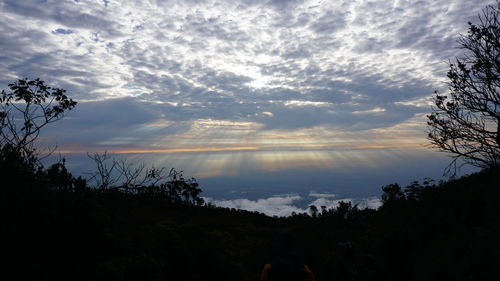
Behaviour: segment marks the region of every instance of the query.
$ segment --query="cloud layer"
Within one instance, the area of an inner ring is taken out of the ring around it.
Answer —
[[[211,198],[205,198],[208,203],[211,203],[217,206],[227,208],[232,208],[263,213],[270,216],[289,216],[293,213],[299,214],[302,213],[309,213],[308,206],[315,205],[320,211],[323,206],[329,209],[337,207],[340,201],[350,202],[362,209],[369,208],[375,209],[381,206],[381,201],[378,197],[362,198],[351,198],[335,199],[337,195],[331,194],[321,194],[312,192],[308,195],[303,197],[295,194],[284,195],[280,195],[254,200],[244,199],[222,200],[215,200]]]
[[[69,94],[80,102],[76,110],[57,126],[47,130],[44,139],[47,143],[57,142],[66,152],[102,150],[127,151],[217,150],[268,150],[281,149],[308,150],[320,148],[367,148],[419,146],[424,140],[423,126],[430,95],[435,89],[445,89],[446,61],[461,53],[455,42],[459,33],[466,31],[468,21],[475,21],[480,10],[492,1],[481,0],[413,1],[277,1],[209,1],[133,0],[111,1],[5,0],[0,3],[3,19],[0,23],[0,84],[5,85],[20,77],[40,77],[49,84],[67,89]]]

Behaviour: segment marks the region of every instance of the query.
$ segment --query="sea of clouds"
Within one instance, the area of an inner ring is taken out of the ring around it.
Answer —
[[[207,202],[219,207],[240,209],[250,211],[262,213],[271,216],[279,216],[277,217],[289,216],[293,213],[308,213],[308,206],[314,205],[320,209],[323,205],[328,209],[337,207],[340,202],[349,202],[361,209],[369,208],[376,209],[382,205],[381,199],[377,197],[359,198],[340,198],[335,194],[311,192],[305,196],[301,196],[297,194],[290,194],[278,195],[254,200],[248,199],[219,200],[211,198],[204,198]]]

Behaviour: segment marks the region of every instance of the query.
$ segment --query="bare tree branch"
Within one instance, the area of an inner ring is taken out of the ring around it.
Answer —
[[[469,164],[481,168],[496,167],[500,165],[500,45],[500,4],[498,0],[495,6],[487,6],[479,16],[479,21],[477,25],[469,22],[469,32],[465,35],[461,35],[457,42],[467,52],[460,58],[456,58],[454,62],[449,62],[450,68],[447,75],[450,80],[449,85],[449,95],[443,95],[435,91],[433,112],[428,116],[428,138],[432,146],[450,154],[453,159],[446,171],[456,170],[458,161],[460,167],[464,164]]]

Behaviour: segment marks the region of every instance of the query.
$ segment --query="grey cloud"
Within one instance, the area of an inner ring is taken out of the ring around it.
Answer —
[[[103,31],[109,33],[109,35],[115,36],[122,35],[117,29],[113,28],[116,24],[99,17],[94,16],[89,14],[81,13],[57,13],[52,17],[56,21],[66,26],[76,28],[84,28],[99,31]]]
[[[94,15],[79,12],[71,3],[59,3],[56,1],[37,1],[21,0],[6,0],[4,6],[7,11],[18,14],[22,16],[35,18],[43,20],[51,20],[59,23],[67,27],[93,29],[91,30],[101,31],[111,36],[117,36],[122,34],[119,30],[119,25],[113,22],[107,20],[101,15],[96,16]]]
[[[152,71],[167,70],[176,73],[181,71],[183,66],[183,61],[179,59],[173,59],[166,55],[173,51],[167,46],[148,45],[148,48],[141,48],[139,47],[131,41],[126,41],[121,49],[116,51],[117,55],[123,58],[127,66],[135,69],[146,68]]]
[[[352,113],[356,111],[352,106],[328,108],[321,108],[304,106],[304,107],[291,108],[283,107],[279,108],[275,107],[261,107],[266,111],[273,113],[273,117],[260,117],[258,120],[264,124],[266,129],[292,129],[312,127],[318,125],[327,125],[338,130],[345,130],[354,131],[388,127],[405,121],[413,117],[415,113],[412,107],[405,107],[406,110],[398,109],[394,109],[394,106],[387,106],[384,112],[373,114],[360,114]],[[366,110],[374,109],[373,107],[366,108]]]
[[[110,127],[115,126],[133,126],[153,121],[160,116],[158,116],[158,112],[154,113],[154,108],[150,105],[133,98],[123,98],[119,99],[112,99],[104,101],[86,102],[81,102],[72,117],[72,119],[76,121],[75,123],[87,124]]]
[[[34,4],[33,1],[25,0],[18,1],[16,0],[5,0],[3,5],[6,10],[23,16],[30,17],[45,19],[49,16],[46,10],[41,8],[42,5],[46,4],[46,1],[37,1],[36,0]]]
[[[342,11],[343,12],[337,11],[329,11],[315,21],[310,26],[311,29],[318,33],[332,33],[336,31],[345,27],[347,23],[346,18],[348,12]]]
[[[66,64],[60,65],[56,63],[61,54],[57,52],[53,53],[34,53],[24,58],[18,57],[4,57],[5,65],[9,65],[10,70],[14,73],[17,78],[25,77],[33,79],[38,77],[47,82],[49,85],[66,89],[70,96],[77,99],[88,98],[97,90],[103,90],[109,87],[107,84],[101,82],[99,78],[94,76],[93,73],[82,67],[78,67],[86,61],[84,57],[79,63],[77,60],[68,60]]]
[[[359,53],[369,53],[367,52],[377,53],[381,52],[386,48],[388,47],[386,43],[379,39],[371,37],[370,36],[370,35],[365,33],[360,36],[364,38],[359,39],[359,44],[358,42],[357,46],[352,50]]]
[[[269,0],[267,3],[267,4],[275,7],[280,9],[284,9],[285,8],[290,9],[295,5],[301,2],[301,0]]]
[[[222,20],[218,17],[206,18],[202,13],[195,13],[197,14],[192,14],[185,17],[186,24],[184,28],[184,32],[194,32],[200,36],[205,37],[214,37],[220,40],[230,41],[238,41],[238,42],[250,40],[250,37],[244,32],[240,30],[238,26],[231,21],[227,21]]]
[[[96,102],[79,102],[74,110],[68,112],[65,118],[60,121],[55,125],[47,127],[43,133],[44,137],[51,136],[52,139],[65,142],[63,144],[77,144],[83,146],[94,146],[101,142],[105,142],[115,139],[123,138],[131,140],[136,139],[136,143],[147,143],[158,134],[162,134],[159,132],[151,132],[146,136],[140,134],[136,129],[147,123],[153,122],[161,118],[161,110],[150,104],[143,103],[133,98],[125,98]]]
[[[316,98],[305,100],[306,102],[313,101],[322,102],[333,101],[332,105],[323,107],[307,106],[286,106],[284,102],[292,100],[300,101],[305,99],[299,93],[289,92],[278,93],[265,97],[261,97],[260,101],[241,103],[238,99],[215,92],[206,92],[185,100],[197,101],[196,103],[185,106],[175,106],[167,104],[161,105],[165,115],[169,120],[186,121],[197,119],[214,118],[224,120],[237,120],[256,121],[265,125],[265,129],[287,129],[304,128],[319,125],[329,125],[341,129],[359,130],[390,126],[409,119],[421,110],[406,106],[397,106],[390,102],[360,106],[350,105],[350,99],[347,95],[337,94],[337,98],[325,91],[318,94]],[[387,111],[375,115],[365,114],[354,114],[353,111],[364,111],[372,109],[378,105]],[[274,116],[258,115],[262,112],[271,112]],[[274,99],[273,103],[268,102],[269,98]],[[179,99],[172,99],[171,101],[179,101]]]
[[[18,73],[22,73],[32,77],[39,77],[43,76],[47,78],[50,77],[54,77],[55,78],[63,76],[69,76],[84,77],[90,74],[88,71],[70,67],[64,66],[59,67],[52,64],[58,55],[57,53],[53,54],[41,53],[34,53],[29,58],[22,62],[11,66],[11,69]]]
[[[473,21],[478,18],[471,11],[478,11],[490,1],[462,1],[458,2],[434,1],[418,1],[416,2],[401,3],[399,7],[392,8],[386,7],[384,12],[381,12],[386,20],[379,24],[381,28],[394,34],[393,38],[384,44],[388,47],[421,49],[432,52],[437,56],[445,54],[444,58],[451,56],[456,52],[455,45],[457,27],[465,30],[467,21]],[[384,7],[383,2],[379,3],[371,2],[371,9],[377,9],[378,6]],[[360,13],[361,18],[375,19],[368,13]]]
[[[284,129],[303,128],[318,125],[331,125],[337,128],[360,130],[370,128],[389,126],[407,120],[423,109],[416,109],[409,107],[394,106],[393,102],[411,99],[423,95],[431,93],[433,89],[419,86],[417,82],[401,88],[379,83],[381,77],[337,72],[322,73],[325,78],[309,78],[302,83],[319,88],[304,93],[280,88],[255,92],[242,85],[251,80],[247,77],[241,76],[228,72],[219,72],[200,66],[200,74],[191,74],[196,81],[208,87],[215,87],[221,91],[211,91],[193,85],[186,82],[181,90],[179,82],[185,81],[179,77],[159,76],[140,71],[136,72],[134,83],[154,90],[153,94],[142,94],[142,98],[182,104],[187,102],[188,106],[180,106],[164,105],[167,116],[170,120],[186,121],[201,118],[219,118],[225,120],[253,120],[263,123],[266,129]],[[323,107],[319,108],[311,106],[295,107],[285,106],[284,102],[292,100],[331,103],[333,107]],[[376,116],[352,114],[352,112],[372,109],[376,107],[382,107],[387,111]],[[351,75],[358,78],[351,82],[333,81],[329,78],[337,76]],[[355,100],[356,95],[347,93],[364,93],[363,98]],[[262,112],[273,112],[273,117],[258,115]],[[360,101],[362,105],[354,106],[350,105]]]
[[[282,105],[280,106],[272,106],[262,107],[263,111],[267,111],[272,113],[273,117],[260,117],[258,120],[264,124],[266,129],[291,129],[312,127],[316,125],[321,125],[335,122],[335,117],[332,113],[325,109],[305,106],[303,107],[290,108]]]
[[[273,89],[269,89],[271,90],[261,92],[261,94],[254,97],[254,100],[259,102],[274,101],[275,101],[298,100],[302,98],[303,98],[303,96],[299,91],[285,88],[277,88]]]
[[[314,20],[313,15],[303,12],[299,14],[293,13],[293,9],[287,8],[277,12],[283,16],[279,17],[276,17],[272,20],[274,21],[272,26],[275,28],[294,28],[306,26]],[[286,16],[282,15],[286,14]]]
[[[202,83],[208,87],[216,87],[222,90],[226,90],[233,93],[241,89],[241,88],[245,88],[244,84],[253,81],[249,77],[235,74],[230,72],[224,71],[218,71],[208,70],[201,74],[197,80]]]
[[[310,57],[311,55],[311,53],[307,47],[303,46],[297,46],[297,47],[289,49],[288,48],[282,56],[282,57],[286,59],[305,58]]]
[[[2,50],[2,55],[10,60],[19,61],[28,55],[33,55],[31,54],[37,46],[36,42],[45,42],[49,41],[47,33],[38,30],[30,29],[18,30],[17,28],[9,26],[5,21],[4,23],[0,23],[0,31],[2,35],[2,40],[0,40],[0,46]]]
[[[8,1],[2,2],[5,13],[14,20],[0,23],[1,72],[0,79],[6,85],[14,77],[40,77],[49,84],[65,88],[74,98],[86,100],[132,95],[138,99],[102,101],[105,113],[94,115],[112,122],[99,125],[97,119],[84,119],[74,126],[81,127],[88,121],[89,128],[82,130],[91,136],[81,138],[90,141],[93,133],[101,140],[109,138],[112,132],[128,138],[134,127],[157,119],[163,113],[168,120],[179,121],[183,125],[168,132],[180,130],[196,119],[203,118],[260,122],[267,129],[291,129],[326,125],[347,130],[356,130],[389,126],[402,122],[421,112],[422,108],[397,106],[393,103],[428,96],[434,90],[436,77],[445,77],[439,62],[458,51],[453,48],[457,30],[465,30],[465,19],[472,19],[486,1],[422,1],[415,3],[400,1],[373,1],[369,2],[347,1],[337,8],[322,6],[315,10],[299,1],[222,1],[216,6],[214,1],[151,1],[152,10],[138,9],[134,3],[125,1],[111,8],[115,3],[102,2],[99,9],[79,9],[83,3],[52,1]],[[415,53],[415,58],[402,63],[387,60],[387,51]],[[289,100],[332,104],[324,107],[304,106],[284,106]],[[135,119],[123,118],[111,104],[134,113]],[[356,111],[368,111],[376,107],[387,110],[376,115],[352,113]],[[416,60],[424,61],[431,71],[420,75]],[[251,81],[260,78],[270,81],[268,85],[252,88]],[[96,42],[80,37],[80,28],[93,33]],[[344,38],[338,37],[338,32],[350,25],[356,28]],[[42,26],[26,25],[28,19],[40,19]],[[353,22],[345,11],[353,7]],[[90,129],[99,126],[109,132]],[[361,59],[371,55],[369,62]],[[248,67],[256,72],[247,74]],[[260,114],[271,111],[272,116]],[[139,108],[131,106],[137,101]]]
[[[213,97],[208,96],[208,100],[212,99],[212,101],[204,101],[198,104],[194,104],[189,106],[174,106],[166,104],[161,106],[166,118],[175,121],[187,121],[199,119],[210,119],[242,121],[251,121],[256,112],[260,112],[257,104],[242,104],[235,102],[231,99],[214,95]]]

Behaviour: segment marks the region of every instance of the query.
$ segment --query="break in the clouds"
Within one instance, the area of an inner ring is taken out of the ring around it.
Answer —
[[[207,150],[266,150],[284,147],[299,150],[339,147],[357,148],[421,146],[425,135],[423,128],[425,114],[429,112],[429,96],[436,89],[445,90],[447,60],[461,53],[455,41],[459,34],[466,31],[468,21],[475,21],[480,10],[493,1],[480,0],[412,1],[391,0],[369,1],[354,0],[344,1],[159,1],[116,1],[2,0],[0,4],[2,20],[0,24],[0,83],[5,86],[19,77],[39,77],[50,85],[65,88],[80,104],[58,126],[46,130],[46,142],[58,142],[59,147],[67,151],[111,150],[125,152]]]

